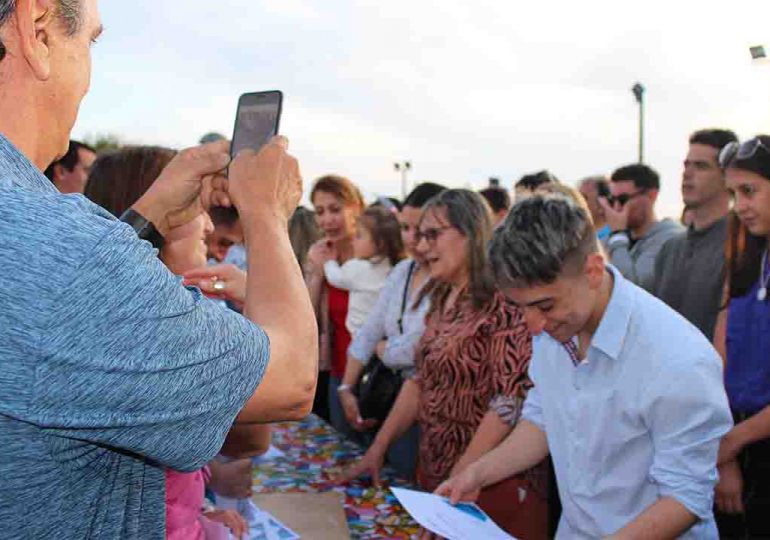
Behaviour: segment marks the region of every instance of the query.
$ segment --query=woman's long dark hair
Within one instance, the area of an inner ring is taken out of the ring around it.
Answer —
[[[746,295],[751,289],[760,277],[762,258],[762,254],[768,249],[767,238],[752,235],[740,221],[735,213],[731,212],[729,218],[728,239],[726,245],[726,274],[728,278],[729,298],[736,298]],[[756,147],[754,153],[746,157],[740,157],[736,156],[722,166],[755,173],[770,182],[770,135],[758,135],[755,139],[759,140],[764,148]],[[744,144],[752,144],[751,140]]]
[[[93,202],[99,205],[117,217],[119,217],[145,193],[176,154],[174,150],[166,148],[150,146],[127,147],[99,156],[93,165],[86,186],[84,195]]]
[[[760,277],[760,268],[762,260],[762,254],[767,248],[767,239],[751,235],[740,221],[735,213],[731,212],[728,218],[728,237],[726,245],[726,272],[728,279],[729,298],[738,298],[747,294]]]

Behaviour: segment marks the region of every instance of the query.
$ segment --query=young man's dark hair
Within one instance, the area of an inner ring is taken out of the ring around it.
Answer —
[[[507,212],[511,206],[511,199],[508,191],[502,188],[493,186],[482,190],[479,193],[487,202],[490,206],[493,212],[496,214],[500,212]]]
[[[637,189],[652,190],[660,190],[660,179],[659,175],[655,170],[648,166],[643,164],[633,164],[621,167],[614,171],[611,177],[611,182],[632,181]]]
[[[414,188],[404,201],[403,206],[408,206],[416,208],[423,208],[427,202],[435,196],[446,190],[446,187],[430,182],[424,182]]]
[[[51,164],[45,171],[45,176],[53,182],[54,178],[54,168],[58,165],[64,167],[67,171],[72,172],[79,163],[80,156],[79,151],[83,149],[96,154],[97,152],[94,148],[87,144],[75,140],[71,140],[67,153],[57,161]]]
[[[730,130],[720,129],[704,129],[694,132],[690,137],[689,144],[700,144],[710,146],[719,150],[723,148],[731,142],[737,142],[738,138],[734,132]]]
[[[517,181],[514,187],[520,189],[526,189],[532,191],[536,190],[540,186],[547,183],[560,183],[557,177],[547,170],[543,170],[538,172],[522,176],[518,182]]]
[[[560,195],[538,195],[517,203],[515,210],[496,231],[489,246],[490,267],[499,287],[526,287],[534,285],[552,283],[565,271],[571,275],[582,271],[586,257],[591,253],[599,252],[598,242],[588,212],[574,201]]]

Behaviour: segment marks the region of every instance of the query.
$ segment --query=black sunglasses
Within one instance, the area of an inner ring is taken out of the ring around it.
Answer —
[[[770,156],[770,149],[764,144],[760,138],[756,138],[740,143],[734,141],[729,143],[720,151],[719,158],[719,164],[722,169],[726,168],[735,160],[743,160],[751,158],[761,149]]]
[[[646,193],[647,191],[645,188],[634,193],[629,194],[625,193],[617,196],[608,195],[606,198],[610,206],[614,207],[616,203],[623,207],[629,202],[636,197]]]

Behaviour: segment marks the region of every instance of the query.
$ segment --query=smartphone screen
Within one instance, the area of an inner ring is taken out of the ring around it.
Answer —
[[[258,150],[270,141],[273,136],[277,135],[281,116],[283,94],[279,91],[260,92],[243,94],[239,99],[231,148],[231,156],[235,156],[240,151],[247,148]]]

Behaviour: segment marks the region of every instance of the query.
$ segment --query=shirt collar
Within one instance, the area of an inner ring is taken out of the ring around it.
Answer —
[[[614,284],[606,310],[594,335],[591,342],[591,347],[600,350],[608,356],[614,359],[618,358],[623,346],[630,322],[633,302],[633,287],[613,265],[607,265],[607,269],[614,276]]]
[[[693,237],[700,237],[708,235],[712,231],[719,227],[723,226],[727,222],[727,218],[728,217],[724,216],[713,223],[702,229],[697,229],[691,224],[687,230],[688,236]]]
[[[45,193],[56,193],[57,190],[44,174],[32,164],[28,158],[23,154],[0,132],[0,185],[6,182],[21,189],[29,191]]]

